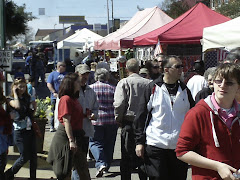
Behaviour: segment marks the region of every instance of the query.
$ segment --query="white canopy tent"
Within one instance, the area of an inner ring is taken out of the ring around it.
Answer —
[[[232,20],[213,26],[205,28],[204,27],[203,34],[203,38],[201,41],[202,46],[203,46],[202,50],[203,52],[207,50],[207,49],[218,48],[224,48],[229,50],[238,47],[240,47],[240,17],[239,17]]]
[[[57,43],[57,49],[62,49],[74,47],[77,48],[88,48],[93,49],[94,45],[94,41],[96,41],[102,38],[103,37],[93,32],[92,31],[85,28],[81,30],[77,30],[74,34],[63,40]]]

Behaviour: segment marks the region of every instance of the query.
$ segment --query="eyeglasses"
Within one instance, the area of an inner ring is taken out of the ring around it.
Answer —
[[[59,66],[66,67],[66,65],[65,65],[61,65]]]
[[[224,85],[225,84],[227,86],[232,86],[236,83],[234,83],[230,81],[225,81]],[[216,85],[221,85],[223,81],[224,80],[214,80],[214,83],[218,84]]]
[[[172,68],[179,69],[185,67],[183,65],[179,64],[177,65],[175,65],[171,67],[166,67],[168,68]]]

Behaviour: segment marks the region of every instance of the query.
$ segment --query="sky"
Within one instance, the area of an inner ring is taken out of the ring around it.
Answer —
[[[62,15],[69,16],[73,15],[84,16],[88,23],[89,24],[93,24],[97,23],[106,24],[107,22],[107,0],[13,0],[17,5],[21,5],[25,3],[27,12],[33,12],[31,13],[38,18],[29,22],[28,25],[33,28],[34,33],[39,29],[62,29],[63,25],[59,23],[58,15]],[[163,0],[113,0],[113,14],[114,18],[119,18],[122,20],[127,20],[131,19],[138,10],[137,5],[141,8],[151,8],[155,6],[159,6]],[[112,12],[112,0],[108,0],[109,2],[109,15],[111,20]],[[39,8],[45,8],[45,15],[38,15]],[[71,24],[65,24],[64,27],[67,27]]]

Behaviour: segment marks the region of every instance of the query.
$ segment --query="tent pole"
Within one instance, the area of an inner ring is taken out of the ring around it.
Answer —
[[[109,25],[109,7],[108,0],[107,1],[107,32],[109,35],[109,28],[110,30]]]

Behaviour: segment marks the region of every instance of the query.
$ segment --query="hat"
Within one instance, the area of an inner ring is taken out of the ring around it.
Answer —
[[[139,74],[149,74],[149,70],[148,72],[147,68],[141,68],[139,72]]]
[[[89,73],[90,71],[90,69],[88,65],[84,64],[80,64],[76,66],[75,71],[81,74]]]

